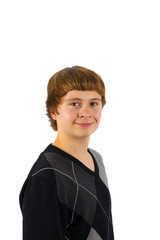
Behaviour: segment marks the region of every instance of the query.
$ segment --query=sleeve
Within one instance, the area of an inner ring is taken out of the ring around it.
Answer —
[[[24,193],[23,200],[22,208],[23,222],[23,240],[60,240],[64,239],[65,233],[65,228],[66,224],[65,222],[66,218],[62,207],[58,199],[57,194],[55,187],[50,185],[46,178],[40,177],[34,177],[28,183]]]

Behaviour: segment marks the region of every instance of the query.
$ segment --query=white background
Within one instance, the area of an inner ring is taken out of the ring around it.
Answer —
[[[100,127],[91,139],[90,146],[100,152],[104,159],[112,198],[113,217],[116,240],[160,240],[159,228],[160,204],[160,179],[159,175],[160,147],[160,23],[160,12],[159,1],[152,0],[136,0],[132,1],[118,0],[107,1],[101,0],[83,0],[79,1],[73,0],[46,0],[10,1],[4,0],[0,4],[0,107],[1,168],[0,175],[0,239],[22,240],[22,219],[18,199],[21,187],[32,165],[42,150],[53,141],[56,135],[50,127],[45,113],[46,88],[49,78],[57,71],[67,66],[80,65],[96,71],[105,80],[107,104],[104,108]]]

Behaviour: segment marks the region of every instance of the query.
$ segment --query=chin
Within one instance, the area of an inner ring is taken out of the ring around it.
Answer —
[[[77,135],[78,137],[83,138],[87,138],[91,136],[96,130],[97,129],[90,131],[86,132],[88,131],[84,132],[82,132]]]

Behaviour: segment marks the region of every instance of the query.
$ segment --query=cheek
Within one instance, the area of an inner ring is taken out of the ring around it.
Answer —
[[[77,114],[76,115],[76,111],[67,110],[66,112],[65,110],[64,116],[65,114],[65,119],[71,120],[75,118],[76,118]]]
[[[96,119],[99,120],[101,117],[102,111],[100,110],[95,110],[93,114]]]

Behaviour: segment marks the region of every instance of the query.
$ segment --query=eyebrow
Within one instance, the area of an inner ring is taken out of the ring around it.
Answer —
[[[71,101],[82,101],[84,99],[78,98],[73,98],[65,100],[66,102]],[[89,99],[89,101],[101,101],[101,99],[99,98],[91,98],[93,99]]]

